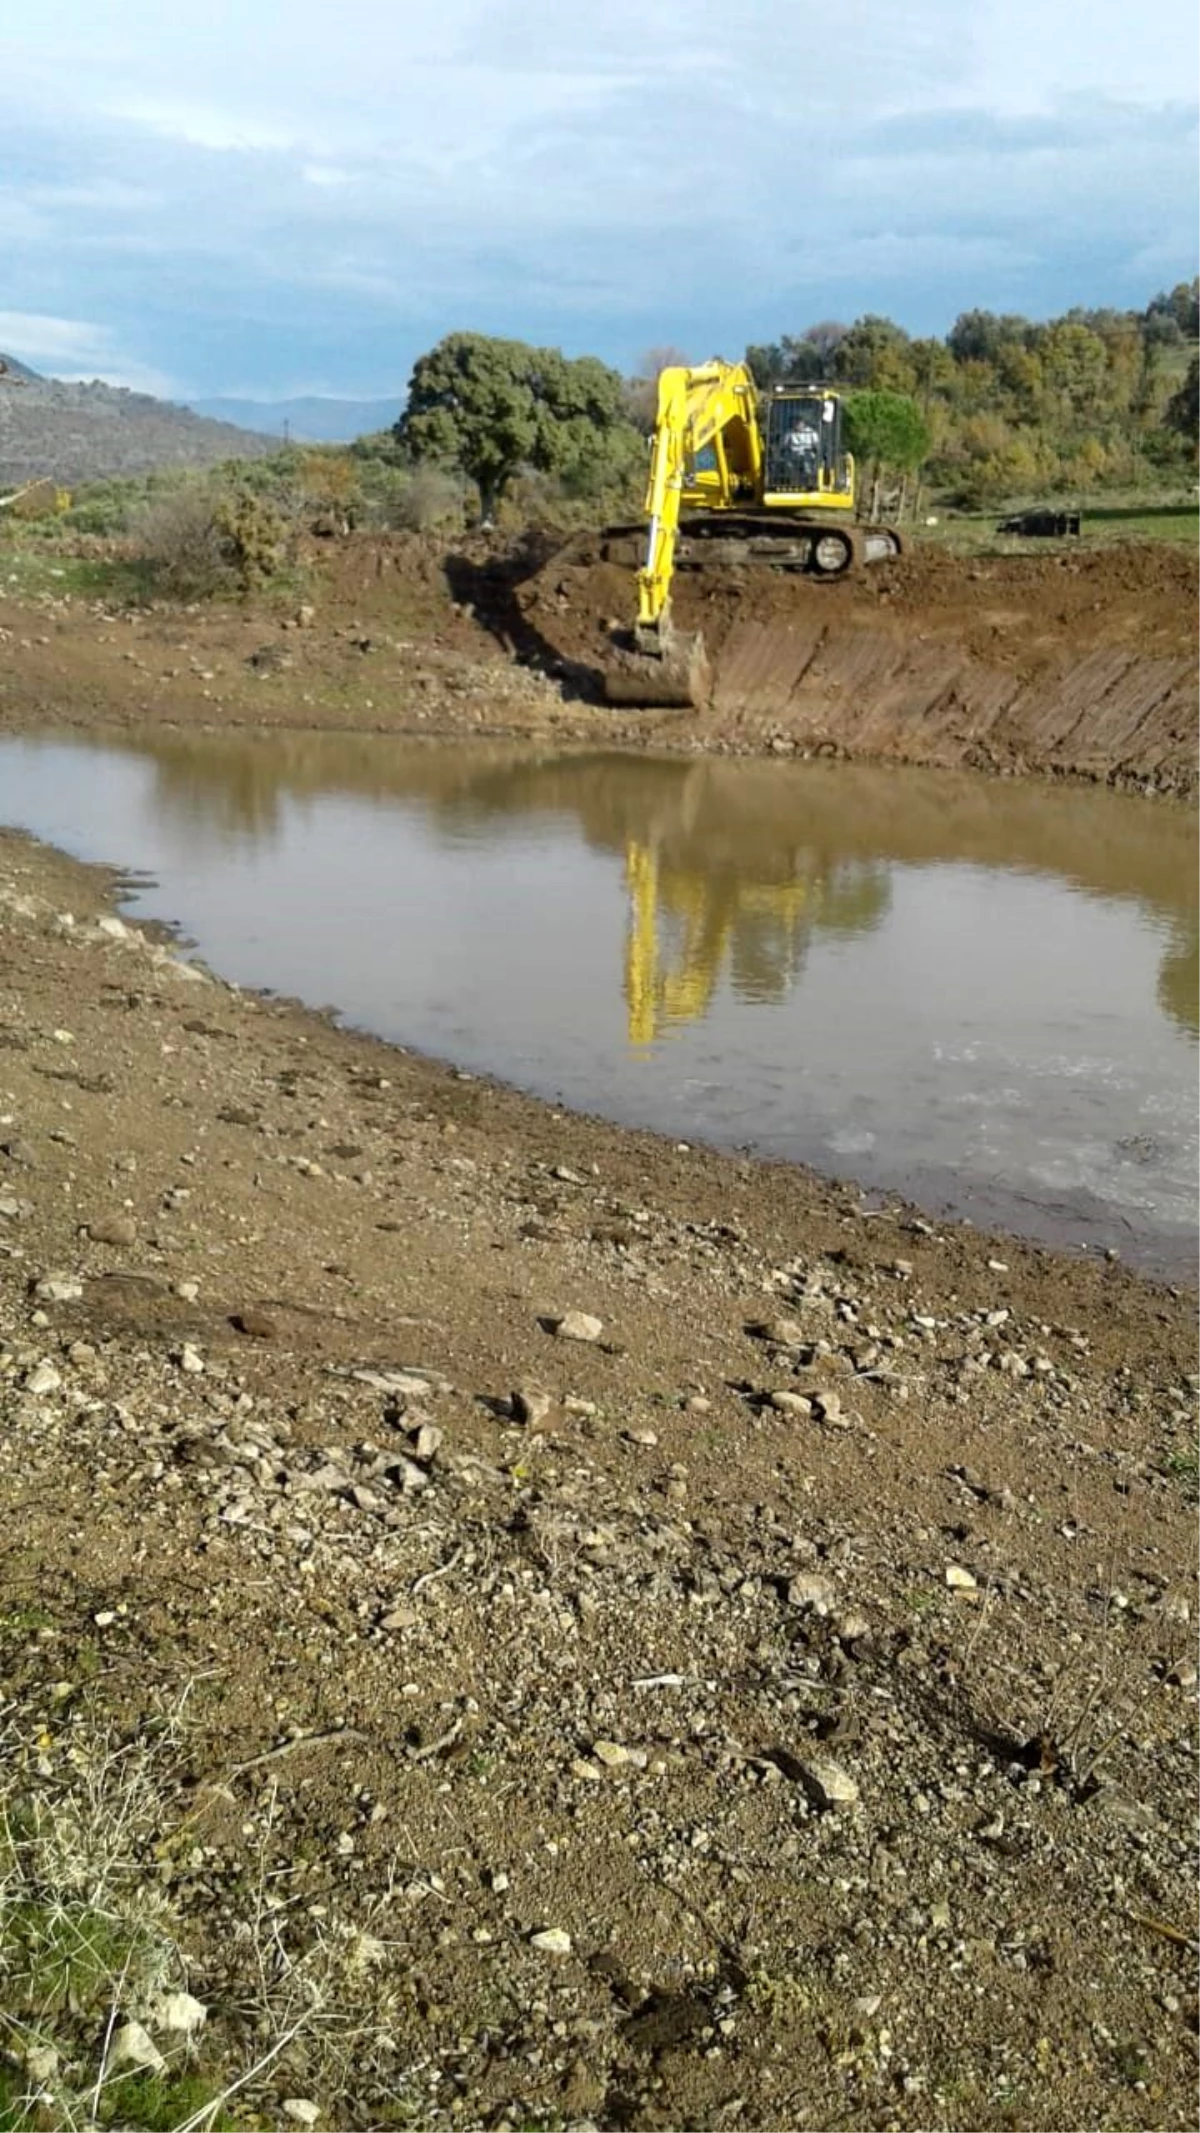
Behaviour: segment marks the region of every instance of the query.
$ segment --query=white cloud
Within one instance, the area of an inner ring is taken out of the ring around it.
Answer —
[[[78,359],[97,368],[138,347],[202,391],[254,370],[251,347],[287,349],[285,360],[327,375],[341,345],[359,339],[345,366],[361,381],[367,343],[383,351],[465,323],[633,355],[646,336],[708,342],[741,304],[748,338],[835,307],[890,308],[919,328],[974,302],[1044,311],[1079,301],[1144,301],[1154,283],[1187,271],[1195,230],[1195,158],[1172,100],[1190,89],[1196,23],[1186,0],[1144,0],[1134,32],[1123,0],[793,0],[550,0],[227,0],[45,0],[7,21],[0,113],[10,180],[0,197],[7,302],[43,317],[87,308],[109,332]],[[1130,262],[1145,259],[1146,288],[1129,281]]]
[[[129,122],[169,139],[215,152],[254,152],[283,153],[303,145],[301,136],[285,127],[256,118],[246,118],[226,111],[164,99],[141,97],[106,105],[101,116]]]
[[[360,175],[351,170],[333,165],[314,163],[307,163],[302,166],[301,176],[304,183],[319,189],[338,190],[359,182]]]
[[[20,311],[0,311],[0,348],[35,369],[44,369],[64,380],[90,380],[101,376],[107,383],[161,396],[169,395],[169,380],[158,369],[126,356],[110,330],[94,322]]]
[[[107,338],[103,329],[90,322],[48,315],[13,311],[0,311],[0,341],[9,352],[31,362],[85,361]]]
[[[984,0],[973,7],[977,38],[973,91],[990,107],[1005,113],[1049,111],[1064,92],[1137,104],[1167,103],[1194,94],[1200,60],[1200,17],[1186,0],[1143,0],[1135,7],[1122,0]]]

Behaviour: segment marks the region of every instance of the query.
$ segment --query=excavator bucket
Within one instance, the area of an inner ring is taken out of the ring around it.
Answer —
[[[614,645],[604,672],[605,695],[607,703],[622,707],[701,709],[710,694],[710,673],[702,635],[673,632],[661,636],[653,649],[642,648],[634,637]]]

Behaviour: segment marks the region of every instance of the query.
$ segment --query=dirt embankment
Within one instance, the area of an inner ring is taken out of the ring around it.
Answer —
[[[947,766],[1076,774],[1183,794],[1195,792],[1196,612],[1198,570],[1193,556],[1149,546],[1101,553],[963,563],[927,550],[834,585],[752,570],[681,571],[673,603],[680,628],[703,631],[712,671],[712,700],[688,728],[701,745],[841,754]],[[546,641],[587,667],[603,660],[607,622],[628,609],[628,571],[602,559],[602,544],[581,542],[546,567],[518,597],[523,614]]]
[[[0,1897],[0,2080],[51,2125],[83,2122],[111,2042],[137,2022],[190,2087],[171,2125],[237,2080],[233,2124],[960,2127],[1191,2126],[1194,2106],[1194,1330],[1192,1301],[1123,1272],[863,1205],[855,1190],[575,1119],[197,974],[109,912],[105,877],[0,835],[0,1798],[9,1849]],[[126,2074],[105,2109],[143,2124],[146,2074]]]
[[[518,553],[477,538],[450,550],[420,536],[355,536],[314,551],[310,597],[292,609],[235,606],[122,612],[53,590],[33,599],[0,590],[0,726],[166,722],[437,734],[483,733],[750,753],[812,753],[1086,777],[1183,796],[1195,794],[1196,559],[1159,546],[963,563],[927,550],[838,586],[748,569],[679,573],[675,606],[682,627],[703,629],[715,677],[711,702],[695,715],[611,711],[599,702],[599,680],[614,628],[630,616],[634,577],[628,562],[606,561],[595,537]]]

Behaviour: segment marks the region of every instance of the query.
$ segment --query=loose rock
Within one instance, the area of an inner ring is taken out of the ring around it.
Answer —
[[[840,1810],[854,1805],[860,1800],[860,1790],[855,1780],[832,1757],[812,1755],[804,1758],[800,1763],[801,1777],[806,1789],[817,1805],[824,1810]]]
[[[965,1592],[977,1590],[977,1581],[974,1575],[964,1567],[957,1564],[950,1564],[945,1569],[945,1584],[951,1589]]]
[[[91,1241],[116,1247],[130,1247],[136,1242],[137,1226],[132,1217],[125,1214],[99,1218],[86,1224]]]
[[[129,2020],[116,2030],[110,2040],[107,2063],[109,2073],[117,2073],[121,2068],[158,2073],[165,2071],[166,2060],[144,2027],[137,2021]]]
[[[599,1318],[573,1309],[560,1318],[551,1321],[552,1330],[556,1338],[584,1343],[593,1343],[599,1340],[603,1332],[603,1323]]]

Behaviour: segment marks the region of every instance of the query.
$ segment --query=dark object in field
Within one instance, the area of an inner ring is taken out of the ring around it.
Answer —
[[[1081,533],[1081,515],[1077,512],[1065,512],[1044,509],[1024,512],[1001,522],[998,532],[1029,537],[1079,537]]]

